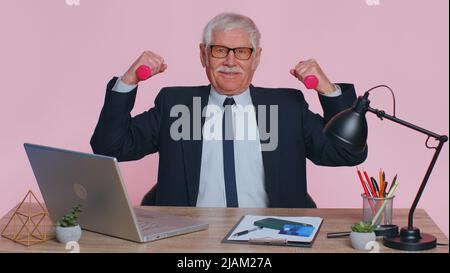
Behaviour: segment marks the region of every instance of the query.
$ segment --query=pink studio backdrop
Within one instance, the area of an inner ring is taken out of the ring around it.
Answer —
[[[377,0],[302,0],[266,1],[250,0],[209,1],[80,0],[80,5],[67,5],[65,0],[1,0],[0,5],[0,76],[1,94],[0,121],[2,126],[0,168],[0,215],[3,215],[23,197],[28,189],[39,191],[22,145],[29,142],[87,152],[91,152],[89,141],[97,121],[104,97],[106,83],[114,75],[121,75],[143,50],[151,50],[163,56],[168,66],[167,71],[141,85],[133,115],[150,108],[157,93],[162,86],[209,84],[199,61],[198,45],[203,27],[212,16],[224,11],[232,11],[248,15],[256,22],[262,33],[262,60],[253,82],[256,86],[301,88],[312,110],[322,113],[316,93],[306,89],[288,73],[300,59],[315,58],[333,82],[354,82],[358,95],[376,84],[387,84],[394,89],[397,101],[397,116],[441,134],[449,134],[449,2],[445,0],[380,0],[378,5],[367,5]],[[386,120],[382,121],[369,113],[369,157],[362,167],[375,177],[380,167],[384,169],[389,181],[397,172],[400,184],[394,206],[398,208],[409,208],[434,151],[425,148],[425,136]],[[353,167],[332,168],[320,167],[308,163],[308,190],[321,208],[358,208],[362,206],[361,187]],[[449,151],[447,142],[441,154],[419,206],[426,210],[448,237],[449,229]],[[138,204],[143,195],[155,184],[158,165],[158,154],[133,162],[119,163],[133,204]],[[371,106],[392,113],[392,100],[388,91],[380,89],[371,94]]]

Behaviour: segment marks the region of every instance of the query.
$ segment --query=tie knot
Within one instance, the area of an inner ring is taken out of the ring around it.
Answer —
[[[236,103],[235,102],[233,98],[231,97],[227,97],[224,102],[223,105],[224,107],[228,105],[232,105]]]

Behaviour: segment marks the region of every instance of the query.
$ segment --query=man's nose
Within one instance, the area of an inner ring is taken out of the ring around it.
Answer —
[[[227,57],[225,59],[224,65],[229,66],[235,66],[236,64],[236,58],[234,54],[234,51],[230,50],[228,53]]]

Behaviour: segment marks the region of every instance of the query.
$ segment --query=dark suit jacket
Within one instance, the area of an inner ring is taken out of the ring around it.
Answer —
[[[129,93],[119,93],[111,90],[117,78],[113,78],[108,84],[104,104],[94,133],[90,142],[94,153],[116,157],[120,161],[135,160],[159,151],[159,166],[155,205],[186,206],[195,206],[199,189],[199,183],[202,148],[202,140],[184,140],[174,141],[170,136],[170,126],[176,118],[169,115],[172,106],[181,104],[188,106],[192,113],[193,97],[201,97],[202,110],[207,104],[211,86],[183,87],[169,87],[161,89],[155,100],[155,106],[149,110],[134,117],[129,114],[134,106],[137,89]],[[367,150],[358,155],[331,143],[322,133],[323,126],[333,115],[351,106],[356,97],[353,84],[340,84],[343,94],[338,97],[329,97],[319,96],[324,112],[324,118],[310,111],[302,93],[294,89],[274,89],[249,86],[253,105],[266,105],[268,116],[270,105],[278,105],[278,147],[273,151],[263,151],[262,155],[265,174],[265,185],[270,207],[307,207],[306,158],[318,165],[333,166],[352,166],[363,162],[367,155]]]

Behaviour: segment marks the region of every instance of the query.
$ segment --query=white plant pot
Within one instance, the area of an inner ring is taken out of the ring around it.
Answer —
[[[369,250],[372,248],[368,247],[366,249],[367,244],[372,241],[376,241],[376,237],[375,232],[367,233],[356,232],[352,231],[350,235],[351,245],[352,243],[353,248],[361,250]]]
[[[64,244],[65,244],[71,241],[76,241],[76,242],[80,239],[82,231],[79,225],[71,227],[63,227],[57,226],[56,229],[56,237],[58,241]]]

